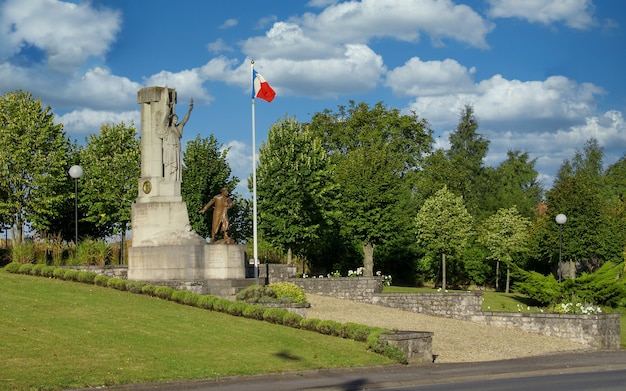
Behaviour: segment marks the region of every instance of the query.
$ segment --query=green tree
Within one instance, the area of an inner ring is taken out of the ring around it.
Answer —
[[[496,290],[499,288],[498,283],[499,266],[500,262],[504,262],[507,267],[506,284],[505,292],[509,294],[510,282],[510,267],[514,260],[514,256],[520,253],[527,251],[528,245],[530,220],[520,215],[516,207],[515,206],[505,209],[500,209],[493,215],[486,219],[482,225],[478,239],[481,244],[485,245],[491,254],[488,258],[496,260]]]
[[[203,215],[197,214],[199,210],[224,188],[232,192],[239,181],[238,177],[231,176],[231,169],[226,157],[230,149],[222,147],[212,133],[209,138],[201,138],[200,135],[187,143],[183,157],[182,179],[181,190],[182,198],[186,202],[191,226],[199,235],[206,238],[211,236],[212,219],[213,213],[208,213]],[[245,228],[236,226],[241,222],[238,218],[230,223],[229,234],[234,240],[239,241],[245,238],[240,237],[236,232],[245,232]],[[238,202],[229,210],[229,217],[237,214],[246,207]],[[246,221],[242,219],[241,224]]]
[[[95,226],[103,236],[121,234],[123,247],[126,233],[131,219],[131,207],[137,196],[138,179],[140,175],[140,150],[136,127],[122,123],[116,124],[103,124],[98,135],[91,134],[87,139],[85,147],[80,151],[80,163],[84,171],[83,177],[79,179],[80,183],[80,203],[85,209],[83,220]]]
[[[446,257],[452,255],[460,255],[473,235],[473,218],[464,206],[463,198],[455,195],[444,186],[432,197],[427,200],[419,211],[415,220],[417,231],[417,240],[419,244],[433,253],[441,256],[442,284],[442,289],[446,290]]]
[[[367,273],[373,266],[374,246],[390,244],[401,235],[410,235],[412,224],[405,211],[415,209],[412,205],[414,201],[409,187],[421,166],[423,155],[431,150],[432,133],[426,121],[414,115],[401,115],[399,110],[386,108],[381,102],[370,108],[365,102],[357,104],[351,100],[349,107],[340,106],[338,112],[325,111],[314,115],[310,127],[322,138],[324,146],[336,167],[334,177],[340,188],[341,236],[346,241],[357,243],[363,253],[363,261]]]
[[[322,147],[320,138],[314,136],[307,126],[303,126],[294,118],[285,117],[270,127],[267,141],[261,145],[257,175],[257,202],[259,217],[259,229],[264,239],[279,248],[287,251],[288,262],[291,263],[291,254],[309,257],[319,251],[319,244],[336,222],[337,187],[331,179],[331,163]]]
[[[48,231],[51,226],[50,221],[59,216],[62,204],[70,202],[72,194],[67,192],[70,143],[60,124],[54,124],[54,118],[50,107],[42,107],[41,100],[33,98],[30,93],[19,90],[0,96],[0,194],[4,195],[0,200],[0,212],[16,230],[13,236],[17,242],[24,242],[24,228],[28,223],[35,231]]]

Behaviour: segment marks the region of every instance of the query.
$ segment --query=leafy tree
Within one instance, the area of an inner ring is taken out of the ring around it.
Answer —
[[[373,266],[374,246],[391,244],[400,236],[410,234],[412,224],[405,211],[414,209],[409,185],[422,165],[423,155],[431,149],[432,133],[426,121],[414,115],[401,115],[399,110],[388,108],[379,103],[372,107],[364,103],[357,104],[351,100],[349,107],[340,106],[338,112],[325,111],[314,115],[310,126],[323,141],[324,146],[336,167],[334,178],[340,187],[341,236],[345,243],[352,241],[363,250],[363,263],[367,269]]]
[[[302,125],[294,118],[285,117],[270,127],[267,141],[261,145],[257,175],[257,201],[259,217],[259,228],[265,240],[282,249],[287,251],[289,264],[291,260],[291,254],[310,256],[319,250],[318,245],[327,235],[335,223],[337,206],[337,187],[330,176],[332,171],[331,164],[322,145],[319,137],[315,137],[308,127]]]
[[[207,213],[203,215],[198,214],[199,210],[224,188],[232,192],[240,179],[231,176],[231,169],[226,157],[230,149],[222,146],[212,134],[208,139],[202,138],[198,135],[195,139],[187,143],[183,158],[181,193],[183,199],[186,203],[191,226],[202,238],[211,236],[212,219],[213,213]],[[244,227],[238,226],[238,224],[246,224],[245,219],[238,218],[230,223],[229,234],[235,240],[240,242],[243,238],[237,233],[246,232]],[[234,215],[239,216],[241,211],[248,206],[235,202],[233,208],[229,210],[229,216]],[[234,201],[238,201],[235,195]]]
[[[80,203],[85,209],[84,221],[91,224],[104,236],[116,234],[121,234],[123,247],[125,235],[131,220],[131,205],[137,197],[137,181],[140,175],[140,151],[136,127],[122,123],[116,124],[103,124],[98,135],[90,134],[85,146],[80,152],[80,163],[85,173],[79,183]]]
[[[450,255],[460,255],[464,250],[466,245],[473,235],[473,218],[465,208],[462,197],[455,195],[444,186],[432,197],[427,200],[419,211],[415,220],[418,243],[433,253],[441,255],[442,289],[446,289],[446,257]]]
[[[33,229],[39,231],[49,230],[51,220],[60,215],[61,205],[70,202],[72,194],[67,192],[68,175],[67,175],[70,144],[64,133],[60,124],[55,125],[50,107],[42,107],[41,100],[33,98],[30,93],[19,90],[0,96],[0,193],[4,195],[0,200],[0,212],[16,230],[13,236],[18,243],[23,241],[24,226],[30,224]]]
[[[504,262],[507,267],[507,275],[505,292],[509,294],[510,282],[510,264],[514,262],[514,255],[527,251],[528,241],[528,228],[530,224],[530,220],[520,215],[516,207],[514,206],[507,209],[501,209],[484,221],[479,237],[479,242],[486,246],[492,254],[488,258],[495,259],[497,264],[496,273],[496,290],[498,286],[499,262]]]

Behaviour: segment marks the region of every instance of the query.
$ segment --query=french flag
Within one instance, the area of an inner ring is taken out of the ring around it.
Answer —
[[[252,80],[253,83],[252,98],[260,98],[265,100],[270,103],[274,98],[276,94],[267,81],[263,77],[263,76],[253,69]]]

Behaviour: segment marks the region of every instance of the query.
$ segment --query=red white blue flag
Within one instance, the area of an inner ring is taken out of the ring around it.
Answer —
[[[276,94],[267,81],[263,77],[260,73],[253,69],[252,80],[253,87],[252,92],[252,98],[260,98],[265,100],[270,103],[274,98]]]

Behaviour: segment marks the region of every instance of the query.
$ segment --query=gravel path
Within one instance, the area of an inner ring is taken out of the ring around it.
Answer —
[[[520,331],[515,329],[491,326],[472,322],[432,316],[379,306],[312,294],[307,294],[307,299],[312,307],[307,310],[307,317],[325,320],[334,320],[342,323],[352,322],[391,329],[434,332],[432,347],[432,351],[437,363],[491,361],[549,354],[558,352],[589,349],[583,345],[562,339]]]

